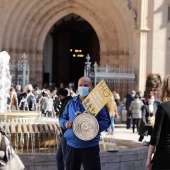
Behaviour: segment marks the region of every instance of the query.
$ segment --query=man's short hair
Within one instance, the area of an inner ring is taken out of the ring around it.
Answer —
[[[57,95],[67,96],[68,94],[68,90],[67,90],[64,88],[59,88],[57,91]]]

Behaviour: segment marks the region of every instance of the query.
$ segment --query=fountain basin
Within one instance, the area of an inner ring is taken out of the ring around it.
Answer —
[[[23,111],[19,110],[21,111],[15,110],[17,111],[13,111],[5,113],[0,113],[0,117],[1,121],[5,121],[5,118],[7,122],[11,122],[11,121],[15,122],[16,119],[21,120],[28,119],[26,120],[31,119],[33,121],[34,121],[39,118],[40,113],[33,111]]]
[[[12,145],[16,151],[18,153],[23,152],[21,153],[48,152],[53,152],[57,150],[58,143],[60,142],[60,136],[59,138],[60,130],[58,124],[58,119],[54,118],[42,117],[40,117],[38,112],[28,111],[12,111],[5,114],[0,113],[0,118],[2,122],[1,123],[9,137],[11,141]]]
[[[60,132],[58,124],[52,123],[37,123],[39,124],[31,123],[19,123],[11,122],[13,123],[8,123],[2,124],[10,140],[12,145],[16,151],[17,153],[22,152],[33,152],[52,152],[56,151],[59,141],[60,143],[60,138],[59,136]]]
[[[110,152],[104,151],[100,152],[101,165],[101,169],[104,170],[136,170],[134,169],[142,170],[146,170],[146,167],[145,167],[147,155],[148,147],[147,147],[142,146],[131,149],[124,149],[120,150],[117,152]],[[19,154],[20,157],[26,167],[26,169],[33,170],[55,170],[57,169],[56,164],[56,153],[36,153],[32,154],[32,153],[29,154],[25,153],[27,154],[21,153],[23,154]],[[117,140],[116,142],[119,148],[119,144]],[[83,167],[80,169],[83,170]],[[132,144],[133,143],[129,144],[132,145]],[[133,144],[136,145],[136,143]]]
[[[4,123],[4,128],[9,125],[9,129],[5,131],[10,132],[13,146],[16,150],[24,164],[26,169],[33,170],[57,170],[56,163],[56,158],[57,146],[59,142],[59,135],[58,120],[53,118],[54,119],[48,118],[40,118],[38,112],[31,112],[23,111],[18,114],[18,112],[12,112],[7,113],[7,122],[11,123]],[[106,135],[102,136],[101,134],[100,145],[100,150],[101,164],[102,170],[135,170],[133,169],[146,170],[145,166],[147,155],[148,148],[143,146],[139,143],[131,141],[121,140],[110,138]],[[28,132],[30,134],[35,134],[35,145],[31,141],[31,137],[29,139],[29,148],[27,149],[26,139],[23,146],[23,150],[21,149],[20,138],[21,134],[25,134],[24,135],[25,140]],[[115,142],[119,152],[109,152],[105,150],[115,146]],[[19,134],[18,145],[16,145],[16,134]],[[49,140],[49,134],[56,134]],[[41,136],[40,144],[38,138],[38,134],[42,135]],[[0,114],[0,117],[4,118],[4,114]],[[46,137],[44,141],[44,136]]]

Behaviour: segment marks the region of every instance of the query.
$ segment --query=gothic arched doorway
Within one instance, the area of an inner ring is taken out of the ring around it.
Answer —
[[[99,46],[99,41],[97,36],[94,30],[90,24],[85,20],[79,16],[74,14],[71,14],[66,16],[57,22],[50,30],[46,38],[44,49],[44,64],[43,62],[44,70],[43,82],[46,83],[50,81],[54,82],[58,84],[61,82],[68,84],[68,82],[73,82],[77,83],[79,78],[84,75],[84,64],[86,60],[86,56],[89,52],[91,58],[91,62],[94,63],[96,60],[98,64],[100,60],[99,51],[100,51]]]

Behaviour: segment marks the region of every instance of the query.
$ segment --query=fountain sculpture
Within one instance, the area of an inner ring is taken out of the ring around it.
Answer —
[[[0,117],[1,123],[9,137],[14,148],[15,148],[16,152],[25,152],[29,153],[40,152],[56,152],[57,146],[59,142],[59,134],[60,130],[58,124],[58,122],[56,118],[41,117],[40,113],[36,111],[31,111],[19,110],[13,111],[7,110],[7,98],[9,94],[9,90],[11,85],[11,79],[9,65],[10,56],[9,55],[6,51],[4,51],[0,53]]]
[[[9,91],[9,89],[11,85],[11,79],[9,67],[9,61],[10,57],[7,52],[6,53],[5,51],[0,53],[0,113],[6,113],[7,106],[7,102],[6,101]]]

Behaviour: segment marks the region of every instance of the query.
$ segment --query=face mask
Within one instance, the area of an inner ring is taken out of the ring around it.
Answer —
[[[78,87],[78,91],[80,95],[81,96],[85,97],[86,96],[89,94],[89,87],[81,86],[82,87]]]
[[[154,103],[154,99],[150,99],[149,103],[150,101],[150,104],[152,104]]]

